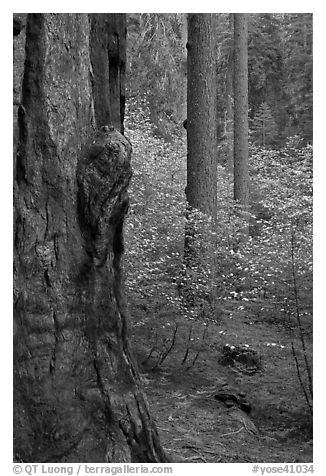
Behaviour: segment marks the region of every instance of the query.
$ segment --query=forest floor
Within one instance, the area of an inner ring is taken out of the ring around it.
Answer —
[[[312,447],[312,425],[308,407],[298,377],[291,342],[293,342],[299,357],[300,342],[295,323],[286,323],[272,315],[258,318],[248,311],[238,310],[238,302],[230,303],[228,311],[217,319],[189,321],[176,316],[168,308],[150,310],[139,303],[131,302],[132,321],[130,326],[131,342],[142,373],[144,384],[152,415],[156,423],[163,446],[175,462],[222,463],[240,462],[311,463],[313,458]],[[262,369],[254,373],[248,373],[240,366],[223,366],[219,362],[225,344],[234,345],[248,345],[260,354],[262,361]],[[251,412],[247,414],[235,404],[228,405],[214,398],[218,391],[226,388],[242,394],[251,407]],[[308,318],[303,323],[308,356],[312,361],[312,321]],[[157,365],[160,355],[163,362]]]

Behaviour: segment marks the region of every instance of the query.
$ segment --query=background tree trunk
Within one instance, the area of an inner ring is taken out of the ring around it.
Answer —
[[[187,169],[187,182],[186,195],[189,206],[199,210],[211,217],[216,217],[217,191],[217,134],[216,111],[217,84],[216,77],[216,19],[214,14],[188,14],[188,62],[187,103],[187,144],[188,148]]]
[[[185,245],[185,254],[186,262],[194,264],[199,258],[194,250],[197,246],[198,236],[198,227],[194,225],[191,214],[195,209],[215,220],[217,211],[217,129],[216,106],[217,95],[216,50],[216,18],[214,14],[188,14],[188,41],[187,46],[188,50],[187,71],[187,184],[186,188],[187,208],[187,215]]]
[[[90,14],[91,28],[91,58],[93,77],[92,81],[95,106],[95,110],[98,127],[102,125],[111,124],[123,133],[123,126],[125,106],[125,76],[126,54],[126,14]]]
[[[121,280],[120,258],[123,251],[123,221],[128,205],[127,188],[131,174],[130,164],[131,144],[112,126],[104,126],[96,132],[96,120],[100,126],[107,120],[120,129],[121,119],[114,111],[122,110],[118,95],[109,96],[104,83],[96,84],[100,74],[97,61],[106,46],[95,42],[94,18],[84,14],[29,14],[26,27],[26,53],[21,104],[18,111],[19,137],[16,159],[14,245],[14,453],[16,460],[26,462],[122,462],[126,461],[161,462],[167,459],[160,445],[155,427],[149,413],[137,368],[130,353],[127,334],[127,311]],[[121,67],[118,91],[123,87],[123,67]],[[101,109],[98,102],[101,96],[103,101]],[[103,76],[108,73],[105,63]]]
[[[191,285],[183,288],[188,303],[193,306],[199,305],[194,300],[194,293],[191,288],[196,285],[195,281],[198,270],[204,270],[210,278],[210,291],[206,294],[206,299],[213,303],[215,296],[215,279],[216,265],[215,261],[216,239],[213,233],[217,214],[217,148],[218,144],[217,135],[217,95],[216,40],[216,14],[188,14],[188,30],[187,93],[187,176],[186,197],[187,201],[184,258],[187,269],[195,272],[190,281]],[[198,211],[204,215],[199,217]]]
[[[234,14],[234,111],[234,199],[238,201],[243,212],[247,212],[249,207],[249,183],[248,160],[248,29],[247,14]],[[249,230],[245,230],[246,235]]]
[[[181,72],[183,80],[182,102],[182,109],[181,116],[184,122],[184,126],[187,127],[187,123],[185,122],[187,119],[187,43],[188,39],[187,24],[187,14],[181,14],[182,27],[181,31],[182,49],[182,53]]]
[[[234,106],[233,93],[234,89],[233,82],[234,72],[233,74],[234,64],[234,50],[233,43],[229,52],[227,64],[225,92],[226,96],[225,119],[225,128],[224,132],[226,144],[226,167],[229,172],[233,174],[234,161],[233,158],[234,154],[233,150],[234,140]],[[233,30],[233,15],[229,13],[229,27],[232,32]]]

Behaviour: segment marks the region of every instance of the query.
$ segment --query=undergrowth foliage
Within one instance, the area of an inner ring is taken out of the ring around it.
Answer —
[[[178,274],[180,263],[182,263],[184,240],[184,223],[185,203],[184,192],[186,176],[186,148],[182,140],[177,139],[171,144],[153,135],[153,127],[150,122],[149,117],[148,101],[145,97],[142,101],[129,105],[126,116],[126,133],[133,145],[132,165],[133,169],[133,176],[130,188],[130,209],[125,228],[126,250],[126,271],[127,289],[140,299],[146,300],[150,307],[164,306],[167,302],[179,307],[179,302],[175,278]]]
[[[130,188],[130,209],[125,227],[126,252],[125,258],[126,287],[129,294],[129,301],[145,311],[144,319],[162,320],[162,327],[170,325],[165,316],[189,320],[200,319],[205,322],[220,320],[223,315],[233,319],[245,317],[286,325],[292,332],[292,350],[300,384],[311,412],[312,390],[311,365],[306,353],[305,336],[302,319],[312,319],[312,147],[302,145],[298,137],[290,138],[284,148],[274,150],[251,145],[250,158],[250,188],[251,202],[249,239],[243,240],[244,221],[233,199],[233,178],[225,168],[218,166],[218,210],[216,220],[211,221],[197,210],[187,210],[185,195],[186,177],[186,147],[184,138],[176,137],[169,143],[155,136],[149,117],[148,100],[144,98],[129,103],[126,116],[126,133],[133,145],[132,165],[133,176]],[[184,254],[185,246],[190,243],[195,258],[188,262]]]
[[[126,270],[127,288],[132,295],[147,302],[149,308],[155,309],[170,305],[190,318],[200,318],[203,305],[213,294],[215,310],[210,309],[208,318],[213,319],[236,302],[238,311],[250,310],[251,314],[279,317],[296,316],[291,256],[293,252],[299,300],[300,313],[312,314],[312,150],[311,146],[301,147],[299,138],[291,138],[285,148],[274,150],[252,147],[250,156],[251,202],[250,236],[246,243],[241,240],[242,223],[233,200],[233,179],[221,165],[218,169],[218,213],[214,229],[203,214],[194,211],[191,218],[196,230],[196,242],[201,260],[189,267],[184,263],[186,201],[184,191],[186,183],[186,151],[185,140],[176,137],[171,143],[154,136],[149,118],[148,103],[145,99],[129,104],[126,119],[126,133],[133,145],[133,177],[130,189],[131,204],[125,230],[126,242]]]

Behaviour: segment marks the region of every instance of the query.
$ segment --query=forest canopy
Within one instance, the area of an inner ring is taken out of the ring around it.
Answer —
[[[288,137],[298,135],[303,138],[305,143],[312,143],[312,13],[303,14],[258,13],[249,15],[248,61],[249,75],[249,111],[251,139],[257,145],[271,146],[275,147],[284,146]],[[150,107],[150,117],[158,132],[167,137],[185,119],[182,115],[183,111],[184,68],[183,23],[182,14],[163,14],[145,13],[128,15],[128,46],[127,91],[130,98],[146,94]],[[226,14],[217,14],[217,65],[219,92],[218,97],[218,107],[220,139],[225,135],[225,113],[229,87],[232,50],[232,15]]]

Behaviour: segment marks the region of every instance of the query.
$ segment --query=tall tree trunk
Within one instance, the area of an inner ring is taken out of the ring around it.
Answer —
[[[226,145],[226,168],[232,175],[234,166],[233,156],[234,156],[233,150],[234,138],[234,119],[233,96],[233,49],[229,55],[226,76],[226,85],[225,90],[226,98],[225,121],[225,132],[224,130]]]
[[[128,204],[127,188],[131,174],[130,161],[131,145],[112,125],[102,125],[107,119],[120,129],[120,122],[112,112],[120,108],[120,98],[103,96],[104,80],[98,88],[95,83],[100,75],[95,59],[103,56],[96,48],[106,49],[107,45],[95,45],[94,19],[86,14],[29,14],[26,29],[26,53],[21,105],[18,113],[19,130],[14,201],[15,206],[14,287],[14,457],[23,462],[161,462],[167,460],[149,412],[138,371],[129,349],[127,330],[127,311],[122,284],[120,258],[123,251],[123,223]],[[96,119],[101,127],[96,132]],[[100,96],[104,105],[98,106]]]
[[[238,202],[245,218],[249,207],[249,183],[248,160],[248,27],[247,14],[239,14],[234,14],[234,199]],[[244,234],[247,235],[249,230],[247,225],[244,230]]]
[[[188,29],[187,94],[187,179],[186,194],[187,204],[185,234],[185,250],[184,254],[186,269],[194,273],[183,290],[189,304],[196,307],[201,305],[197,298],[197,290],[196,275],[200,283],[202,276],[209,277],[209,283],[205,297],[200,298],[213,303],[215,296],[215,254],[216,244],[213,232],[217,213],[217,116],[216,105],[217,101],[216,36],[216,14],[188,14]]]
[[[217,128],[216,109],[217,85],[216,62],[216,18],[214,14],[188,14],[188,72],[187,95],[187,144],[188,148],[187,167],[187,182],[186,195],[189,206],[199,210],[211,217],[216,217],[217,197]]]
[[[125,76],[126,54],[126,14],[90,14],[90,20],[91,24],[90,35],[92,74],[92,82],[97,126],[111,124],[123,133],[123,127],[125,104]]]
[[[226,167],[229,172],[233,174],[234,160],[233,162],[234,128],[234,101],[233,94],[234,90],[233,83],[234,72],[233,74],[234,66],[234,49],[232,44],[229,52],[227,65],[225,90],[226,98],[225,123],[225,132],[224,132],[226,140]],[[233,15],[229,13],[229,25],[230,31],[233,31]]]
[[[186,123],[187,117],[187,42],[188,38],[187,25],[187,14],[181,14],[182,27],[181,32],[182,49],[182,53],[181,72],[183,80],[182,84],[183,86],[183,90],[181,95],[182,97],[182,101],[181,116],[184,122],[185,129],[187,126],[187,121]]]

